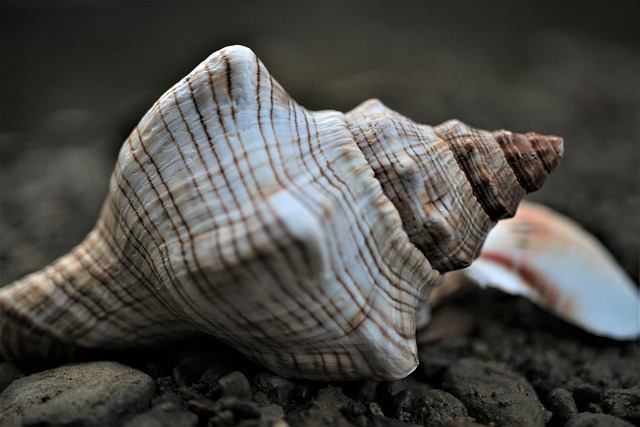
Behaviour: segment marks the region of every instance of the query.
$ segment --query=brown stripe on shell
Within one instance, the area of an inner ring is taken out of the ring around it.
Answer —
[[[501,149],[489,132],[476,129],[456,120],[451,120],[433,128],[436,134],[448,143],[459,165],[466,175],[476,197],[491,220],[494,221],[514,215],[519,202],[525,194],[524,189],[518,184],[513,173],[506,163]]]
[[[528,192],[536,191],[541,187],[549,174],[559,165],[563,155],[563,139],[556,136],[546,136],[531,132],[525,134],[515,133],[504,130],[492,131],[492,134],[502,149],[507,160],[522,187]]]

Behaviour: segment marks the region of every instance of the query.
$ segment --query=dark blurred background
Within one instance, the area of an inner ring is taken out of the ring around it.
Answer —
[[[220,2],[204,1],[3,1],[0,8],[0,285],[41,267],[80,242],[96,221],[119,147],[145,111],[165,91],[211,53],[231,43],[250,46],[290,94],[307,108],[349,110],[367,98],[378,97],[389,106],[422,123],[435,124],[456,117],[476,127],[557,134],[565,138],[565,159],[560,169],[549,179],[544,189],[531,197],[573,217],[608,246],[634,280],[638,281],[640,173],[640,66],[638,32],[639,2],[439,1],[435,2],[377,1]]]

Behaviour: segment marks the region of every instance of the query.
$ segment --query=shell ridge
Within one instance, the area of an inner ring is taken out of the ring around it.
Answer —
[[[332,172],[332,176],[342,185],[336,186],[336,187],[344,200],[357,200],[352,191],[346,183],[334,169],[330,162],[327,162],[326,167]],[[401,279],[393,270],[387,268],[387,273],[383,267],[386,264],[383,259],[378,260],[374,258],[374,261],[378,270],[385,278],[389,282],[393,283]],[[364,243],[369,250],[369,254],[375,252],[369,241],[365,239]],[[359,257],[364,261],[366,257],[360,247],[357,247]],[[354,216],[359,216],[356,212],[351,209],[351,214]],[[359,213],[360,218],[366,221],[362,212]],[[379,284],[377,286],[384,291],[384,287]],[[365,230],[359,230],[364,235],[366,235]],[[356,152],[360,153],[362,151],[358,148]],[[360,161],[365,160],[363,154]],[[320,145],[320,151],[322,154],[323,150]],[[358,145],[354,143],[354,149]],[[373,238],[373,236],[369,233],[369,237]],[[386,293],[390,298],[394,297]],[[315,117],[313,117],[314,123],[315,126]],[[374,171],[369,167],[370,172]],[[348,128],[345,122],[345,128]],[[374,183],[379,184],[377,180]]]
[[[138,165],[140,171],[144,174],[149,185],[161,207],[164,215],[170,223],[173,233],[178,244],[181,257],[185,267],[185,271],[192,283],[201,290],[201,286],[195,272],[201,272],[201,266],[197,258],[193,257],[194,268],[191,267],[189,261],[181,228],[183,228],[187,234],[186,239],[189,243],[191,252],[195,255],[194,236],[181,210],[178,206],[168,184],[163,176],[157,163],[149,153],[139,131],[137,131],[138,143],[149,160],[153,170],[149,171],[145,170],[143,162],[138,157],[135,152],[131,138],[128,140],[134,162]],[[177,286],[176,290],[179,298],[186,303],[184,306],[188,307],[190,299],[187,292],[182,291],[182,293]],[[158,188],[154,182],[154,178],[159,179],[161,184],[169,198],[165,201]],[[178,226],[169,211],[170,206],[177,215],[182,226]],[[169,256],[169,263],[174,264],[170,261],[176,257],[174,257]],[[205,276],[200,274],[201,278],[206,280]]]
[[[146,207],[142,202],[134,188],[122,171],[120,165],[120,161],[118,161],[113,175],[112,176],[110,186],[112,190],[104,207],[101,216],[104,220],[98,223],[106,223],[114,219],[122,232],[126,235],[128,229],[129,235],[134,237],[140,248],[144,249],[145,254],[143,257],[149,261],[153,267],[156,277],[161,269],[166,272],[168,278],[171,283],[171,286],[175,287],[178,279],[174,269],[170,262],[168,248],[164,243],[164,239],[157,226],[152,220]],[[140,240],[141,236],[137,236],[125,218],[126,209],[130,209],[138,220],[137,224],[141,225],[145,232],[145,236],[149,236],[160,254],[159,258],[162,266],[156,265],[153,255],[148,246],[143,244]],[[160,295],[165,302],[165,306],[175,311],[179,311],[179,305],[173,296],[169,292]],[[125,210],[119,210],[114,194],[123,196],[127,201]],[[120,180],[124,181],[136,198],[138,209],[131,199],[127,190],[121,185]],[[140,208],[144,212],[145,217],[149,219],[149,223],[155,230],[158,236],[151,232],[145,223],[140,212]],[[166,290],[165,280],[160,279],[159,284]],[[166,249],[165,256],[161,256],[161,247]],[[126,236],[127,244],[132,244],[130,239]],[[163,241],[162,245],[158,242],[158,238]]]

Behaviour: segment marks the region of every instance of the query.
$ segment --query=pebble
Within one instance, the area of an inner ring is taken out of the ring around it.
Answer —
[[[470,422],[474,420],[469,416],[466,409],[462,402],[448,392],[438,389],[434,389],[426,392],[415,401],[414,418],[417,423],[427,426],[449,424],[453,422]]]
[[[251,399],[253,393],[248,379],[241,371],[235,371],[219,378],[218,383],[221,389],[223,396],[233,396],[239,399]]]
[[[503,425],[538,426],[544,426],[551,414],[546,411],[538,399],[533,388],[524,378],[502,365],[492,362],[486,362],[475,359],[461,359],[450,366],[445,373],[443,387],[465,404],[470,415],[483,423],[495,423]]]
[[[262,371],[253,377],[253,382],[258,390],[266,395],[269,401],[274,404],[281,406],[285,411],[292,407],[295,402],[303,403],[309,400],[311,396],[311,392],[309,388],[304,385],[304,383],[297,384],[293,381],[279,376],[266,371]]]
[[[600,387],[608,386],[614,388],[625,388],[630,387],[636,384],[640,381],[640,373],[638,369],[638,361],[637,357],[621,355],[618,351],[613,351],[609,350],[597,355],[593,360],[589,360],[584,366],[582,372],[586,381]]]
[[[308,405],[296,408],[287,415],[284,419],[292,426],[320,427],[329,426],[348,426],[352,425],[342,414],[341,410],[347,406],[351,400],[343,394],[340,387],[327,386],[319,390],[315,398],[310,401]]]
[[[18,425],[22,424],[35,425],[118,425],[133,415],[146,409],[156,393],[155,383],[149,376],[133,368],[114,362],[93,362],[84,364],[67,365],[33,374],[16,380],[0,394],[0,425]]]
[[[283,419],[285,414],[283,408],[278,405],[274,404],[269,404],[262,407],[260,409],[261,416],[260,414],[260,419],[266,423],[274,423],[279,420]]]
[[[173,386],[172,379],[167,376],[165,377],[161,377],[156,380],[156,387],[158,395],[152,402],[152,406],[154,406],[169,402],[173,403],[177,405],[182,405],[182,400],[178,394],[174,391]]]
[[[567,421],[578,413],[577,407],[572,395],[568,390],[561,388],[556,388],[549,393],[546,400],[546,408],[552,412],[553,416],[551,422],[554,425],[565,425]]]
[[[229,410],[233,413],[236,420],[251,419],[258,419],[261,415],[261,411],[257,404],[248,400],[243,400],[232,396],[230,397],[224,397],[217,401],[216,403],[220,411],[224,411]]]
[[[597,413],[580,413],[569,419],[565,426],[566,427],[633,427],[633,424],[610,415]]]
[[[166,402],[156,406],[150,410],[136,416],[123,425],[125,427],[197,427],[198,423],[198,416],[192,412],[186,411],[175,404],[170,402]]]
[[[467,339],[462,337],[458,337],[450,340],[444,340],[420,347],[419,350],[420,368],[430,383],[437,383],[441,382],[444,373],[451,363],[461,357],[468,351],[469,343]]]
[[[380,396],[384,411],[402,421],[408,421],[411,419],[416,397],[428,392],[429,388],[425,383],[418,381],[412,377],[408,377],[403,379],[389,382],[382,389],[383,391]]]
[[[578,382],[577,384],[571,384],[569,387],[569,391],[571,391],[576,403],[578,410],[582,412],[586,411],[593,404],[597,404],[600,400],[600,390],[596,387],[590,384],[582,382]]]
[[[616,389],[607,391],[603,396],[602,407],[605,413],[618,417],[637,425],[640,425],[640,388],[625,389]]]

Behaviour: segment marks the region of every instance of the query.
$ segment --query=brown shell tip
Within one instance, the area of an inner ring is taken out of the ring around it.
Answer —
[[[563,138],[551,135],[547,136],[531,132],[525,134],[515,133],[504,130],[492,131],[492,134],[503,150],[506,159],[517,178],[519,183],[527,193],[535,191],[541,188],[548,175],[559,166],[564,152],[563,143]]]

